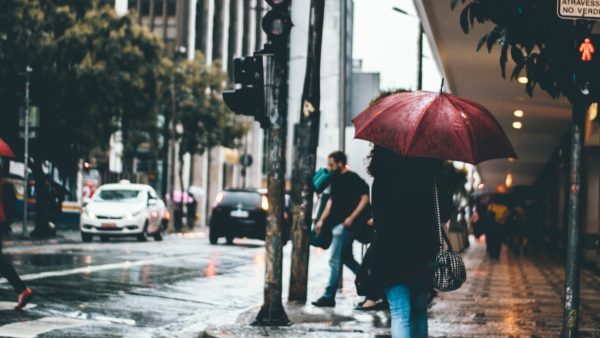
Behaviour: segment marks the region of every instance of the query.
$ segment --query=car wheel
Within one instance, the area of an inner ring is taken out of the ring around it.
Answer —
[[[209,240],[210,244],[215,245],[218,243],[219,237],[215,230],[214,230],[212,225],[209,229]]]
[[[163,238],[161,232],[159,231],[154,234],[153,235],[154,240],[157,241],[162,241]]]
[[[81,234],[81,238],[83,242],[87,243],[92,242],[93,238],[93,236],[89,234],[84,233],[82,232]]]
[[[226,241],[228,245],[232,245],[234,242],[234,238],[236,237],[231,236],[227,236],[226,239]]]
[[[143,242],[147,241],[147,231],[148,223],[147,220],[144,226],[143,231],[139,234],[137,236],[137,241],[139,242]]]
[[[108,236],[100,236],[101,242],[105,242],[105,243],[110,241],[110,237]]]

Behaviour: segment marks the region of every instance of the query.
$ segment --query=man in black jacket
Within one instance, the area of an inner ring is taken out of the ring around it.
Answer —
[[[329,281],[324,295],[312,304],[319,307],[335,307],[335,297],[343,264],[350,268],[356,275],[361,267],[354,259],[352,251],[352,244],[354,239],[351,228],[369,203],[369,188],[365,181],[356,174],[348,169],[346,154],[340,151],[336,151],[328,156],[328,168],[334,174],[331,184],[331,196],[320,219],[315,226],[318,233],[325,227],[332,227],[333,240],[331,246],[331,255],[329,264],[331,269]]]
[[[24,283],[20,278],[12,266],[4,257],[2,253],[2,236],[0,236],[0,274],[8,280],[18,294],[18,302],[14,309],[18,310],[24,308],[30,300],[32,296],[32,292]],[[9,183],[4,184],[1,172],[1,166],[0,169],[0,229],[3,233],[14,219],[16,199],[14,187]]]

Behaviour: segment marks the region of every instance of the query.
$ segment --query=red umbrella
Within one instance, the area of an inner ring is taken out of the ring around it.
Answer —
[[[518,158],[502,128],[489,111],[479,104],[451,94],[421,91],[392,94],[380,100],[362,112],[352,121],[356,129],[355,138],[366,140],[407,157],[421,157],[460,161],[475,164],[491,159],[500,158]]]
[[[0,140],[0,156],[9,157],[14,158],[15,156],[13,152],[7,144],[1,139]]]

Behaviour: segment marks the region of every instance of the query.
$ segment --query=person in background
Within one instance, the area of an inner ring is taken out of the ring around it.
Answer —
[[[11,264],[7,261],[2,253],[2,236],[0,236],[0,274],[8,280],[18,295],[18,301],[15,307],[16,310],[23,309],[31,299],[33,294],[31,290],[25,284],[18,275]],[[14,187],[9,183],[5,183],[1,174],[2,171],[0,167],[0,230],[4,231],[14,220],[16,209],[16,197]]]
[[[330,154],[328,158],[328,166],[333,175],[331,186],[331,195],[319,220],[316,225],[316,230],[318,234],[326,226],[331,226],[333,237],[331,245],[330,270],[330,277],[325,292],[313,305],[319,307],[335,307],[335,296],[338,288],[341,271],[344,265],[350,268],[354,273],[358,274],[360,266],[353,256],[352,247],[354,237],[351,229],[353,224],[369,203],[369,185],[358,175],[348,169],[347,162],[347,155],[339,150]]]

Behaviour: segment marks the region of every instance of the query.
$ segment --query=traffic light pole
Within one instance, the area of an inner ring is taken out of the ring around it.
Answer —
[[[573,127],[571,135],[571,154],[569,184],[568,217],[568,230],[567,253],[565,280],[563,323],[562,338],[569,338],[579,337],[578,327],[579,321],[580,266],[580,252],[579,248],[580,226],[580,208],[582,157],[583,139],[585,124],[585,120],[587,105],[583,100],[580,99],[573,103]]]
[[[267,182],[269,206],[266,234],[266,247],[264,297],[264,302],[253,325],[258,326],[284,326],[292,324],[288,318],[282,303],[282,266],[283,250],[282,232],[284,220],[285,180],[285,161],[287,126],[287,87],[286,83],[287,73],[286,57],[278,56],[271,54],[263,54],[264,88],[264,112],[270,120],[270,125],[268,129],[268,153],[267,162],[268,182]]]
[[[307,66],[305,75],[300,117],[300,123],[296,125],[294,145],[295,146],[294,163],[295,163],[292,174],[292,200],[293,212],[292,237],[293,241],[289,293],[288,301],[306,302],[308,277],[310,241],[310,228],[312,224],[313,199],[314,193],[312,181],[316,165],[316,154],[318,145],[320,118],[320,73],[322,38],[325,0],[311,0],[311,5],[308,49],[307,56]]]

